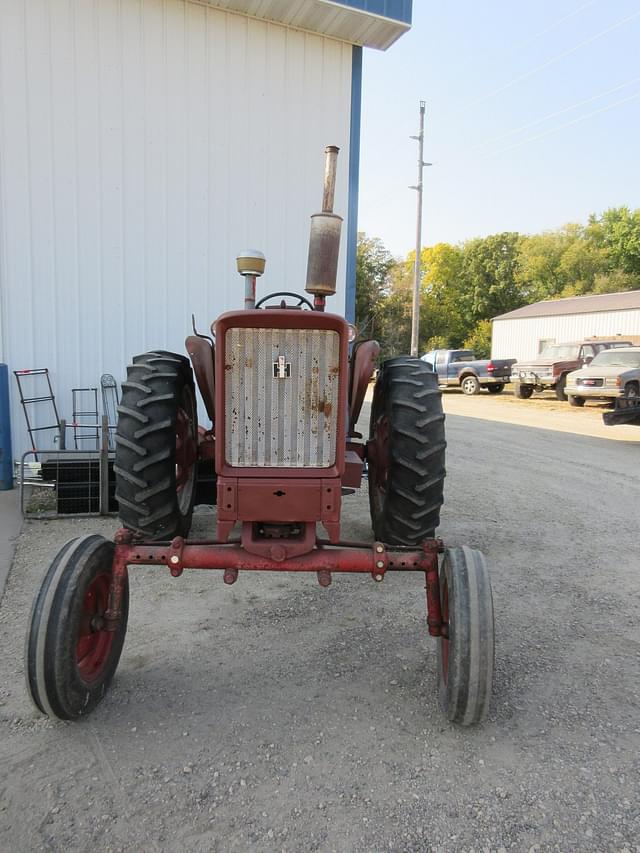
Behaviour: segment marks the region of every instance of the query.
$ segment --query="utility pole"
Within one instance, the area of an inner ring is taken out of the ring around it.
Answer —
[[[424,120],[426,103],[420,100],[420,126],[419,135],[409,137],[418,141],[418,184],[409,188],[416,190],[418,195],[417,208],[416,251],[414,274],[414,282],[412,315],[411,356],[418,356],[420,301],[421,259],[422,237],[423,178],[423,167],[433,165],[423,161],[424,139]]]

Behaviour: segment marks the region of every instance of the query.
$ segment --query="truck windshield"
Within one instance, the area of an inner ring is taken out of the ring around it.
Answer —
[[[594,358],[591,364],[596,366],[603,365],[615,365],[624,366],[629,368],[640,367],[640,351],[627,352],[619,349],[604,350]]]
[[[579,347],[570,345],[552,345],[545,348],[540,354],[540,358],[564,359],[565,360],[578,358]]]

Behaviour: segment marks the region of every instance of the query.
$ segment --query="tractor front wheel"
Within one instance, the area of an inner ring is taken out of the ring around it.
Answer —
[[[121,619],[115,631],[107,631],[105,621],[111,583],[114,544],[100,535],[89,535],[68,541],[53,559],[32,605],[25,650],[25,671],[28,691],[35,706],[50,717],[68,720],[84,716],[91,712],[104,697],[118,665],[126,633],[129,596],[127,579],[123,590]]]
[[[445,447],[444,416],[437,376],[426,363],[417,358],[401,357],[385,361],[376,380],[372,405],[368,449],[369,490],[371,516],[375,538],[388,544],[405,545],[419,545],[423,540],[434,536],[443,502],[443,487],[445,475]]]
[[[125,527],[138,532],[149,540],[167,540],[177,536],[186,536],[191,526],[197,479],[197,415],[195,391],[191,367],[187,357],[164,351],[155,351],[134,358],[127,370],[127,379],[123,384],[116,436],[116,457],[115,461],[116,491],[120,517]]]
[[[494,621],[492,595],[489,574],[482,552],[464,546],[447,549],[440,570],[440,587],[442,619],[447,629],[447,636],[440,639],[438,653],[440,684],[440,703],[449,720],[465,726],[480,722],[487,716],[491,696],[494,662]]]

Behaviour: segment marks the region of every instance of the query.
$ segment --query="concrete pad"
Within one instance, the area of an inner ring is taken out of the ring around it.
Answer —
[[[640,443],[640,428],[635,423],[609,427],[604,425],[601,414],[606,410],[605,405],[591,402],[583,408],[573,408],[566,402],[557,401],[549,396],[538,395],[530,400],[518,400],[508,391],[498,397],[484,393],[474,396],[467,396],[455,390],[443,392],[443,407],[446,414],[475,418],[523,427],[548,430],[616,441]]]
[[[18,488],[12,490],[0,491],[0,601],[2,597],[14,554],[16,542],[22,528],[22,517],[20,512],[19,499],[20,493]]]

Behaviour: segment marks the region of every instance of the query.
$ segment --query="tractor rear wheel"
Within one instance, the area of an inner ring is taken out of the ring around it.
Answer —
[[[440,639],[438,651],[440,690],[440,703],[449,720],[465,726],[481,722],[487,715],[491,696],[494,664],[494,621],[492,595],[488,570],[482,553],[464,546],[447,549],[440,570],[440,588],[442,619],[448,630],[448,636]]]
[[[147,539],[164,540],[187,535],[191,525],[197,478],[197,408],[192,370],[188,359],[180,355],[163,351],[154,351],[134,358],[127,370],[127,379],[123,384],[116,436],[116,456],[114,468],[120,517],[125,527],[140,533]]]
[[[129,596],[127,579],[123,590],[121,619],[115,631],[107,631],[103,618],[107,609],[115,544],[96,534],[70,540],[60,550],[51,563],[33,603],[30,617],[25,650],[25,672],[28,691],[34,704],[43,713],[58,719],[73,719],[89,714],[104,697],[117,667],[123,646],[127,625]]]
[[[392,545],[416,545],[433,536],[438,525],[440,509],[443,503],[443,487],[445,475],[445,447],[444,416],[437,376],[421,359],[402,357],[385,361],[376,381],[372,406],[368,449],[370,510],[375,538]]]

